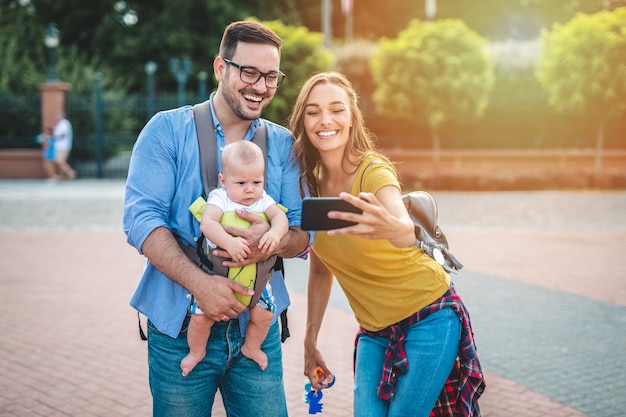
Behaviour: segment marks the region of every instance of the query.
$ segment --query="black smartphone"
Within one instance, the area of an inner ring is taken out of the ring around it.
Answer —
[[[301,227],[304,230],[328,230],[350,226],[357,223],[348,221],[328,218],[328,211],[337,211],[359,213],[363,211],[338,197],[319,197],[311,198],[303,198],[302,210]]]

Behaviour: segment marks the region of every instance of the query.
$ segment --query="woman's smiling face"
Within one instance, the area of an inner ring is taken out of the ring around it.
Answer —
[[[351,124],[351,115],[348,96],[345,90],[339,86],[328,83],[319,84],[312,88],[305,106],[304,123],[304,128],[307,136],[313,145],[322,153],[339,149],[343,150],[348,141]]]

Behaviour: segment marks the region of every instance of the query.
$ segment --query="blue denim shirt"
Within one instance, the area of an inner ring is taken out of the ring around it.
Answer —
[[[194,244],[197,237],[201,235],[199,224],[190,213],[189,207],[203,192],[196,130],[191,105],[157,113],[146,125],[140,133],[133,149],[126,186],[124,202],[123,226],[129,244],[136,248],[140,254],[142,245],[150,233],[158,227],[165,227],[174,233],[183,244]],[[139,284],[129,304],[146,316],[159,331],[172,337],[178,337],[189,305],[188,290],[166,276],[146,260]],[[299,190],[299,167],[294,161],[292,149],[293,137],[287,129],[264,119],[268,137],[267,192],[279,203],[286,207],[290,226],[300,226],[301,200]],[[290,302],[284,281],[280,273],[275,271],[271,281],[276,303],[275,320]],[[215,127],[219,162],[224,144],[223,129],[216,118],[211,101],[211,108]],[[244,139],[249,141],[260,124],[259,118],[252,123]],[[247,310],[239,316],[242,333],[249,318]]]

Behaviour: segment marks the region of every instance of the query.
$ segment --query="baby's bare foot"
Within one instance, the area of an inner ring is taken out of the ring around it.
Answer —
[[[244,344],[241,350],[243,355],[250,359],[254,361],[259,365],[262,370],[266,369],[268,365],[268,359],[266,355],[262,350],[258,349],[255,350],[251,349]]]
[[[193,369],[203,358],[204,354],[200,355],[190,352],[180,363],[180,367],[182,371],[182,376],[187,376]]]

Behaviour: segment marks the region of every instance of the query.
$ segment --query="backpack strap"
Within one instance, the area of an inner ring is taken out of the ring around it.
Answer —
[[[368,164],[363,170],[361,174],[359,189],[360,192],[364,191],[363,190],[364,179],[365,173],[370,167],[380,162],[377,160],[373,160],[368,163]]]
[[[207,100],[193,106],[193,110],[198,141],[200,160],[200,164],[205,194],[205,198],[214,189],[218,187],[217,150],[215,131],[209,101]],[[261,119],[261,124],[254,134],[252,141],[261,148],[265,161],[265,176],[267,181],[267,165],[268,161],[267,142],[267,132],[265,124]]]

